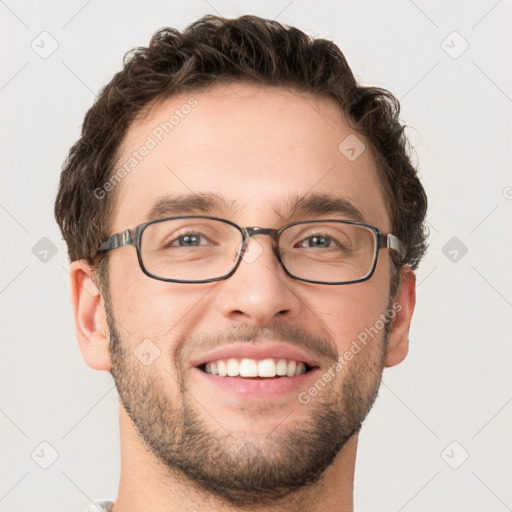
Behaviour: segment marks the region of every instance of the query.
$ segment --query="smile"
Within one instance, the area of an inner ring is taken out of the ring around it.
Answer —
[[[259,360],[247,358],[230,358],[226,359],[219,359],[215,361],[208,362],[198,367],[205,372],[222,377],[234,377],[251,378],[258,377],[262,378],[287,377],[292,377],[304,374],[312,369],[305,362],[285,359],[267,358]]]

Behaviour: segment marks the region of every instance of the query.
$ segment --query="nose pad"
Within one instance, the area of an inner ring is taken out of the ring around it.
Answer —
[[[245,240],[245,247],[244,245],[244,241],[239,244],[236,251],[236,257],[239,257],[242,253],[242,261],[246,263],[251,264],[259,258],[263,252],[263,247],[253,236]]]

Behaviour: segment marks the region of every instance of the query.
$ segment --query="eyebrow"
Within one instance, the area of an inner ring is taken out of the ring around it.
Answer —
[[[176,215],[200,213],[209,214],[215,212],[227,212],[231,210],[225,200],[220,195],[209,193],[199,193],[197,194],[186,194],[174,196],[165,196],[158,199],[150,209],[148,215],[148,220],[153,220],[170,215]]]
[[[354,221],[365,222],[365,217],[357,207],[345,197],[322,193],[311,193],[300,197],[298,196],[292,197],[286,202],[284,211],[289,213],[282,213],[276,206],[272,208],[286,223],[296,217],[337,214]],[[185,194],[174,196],[163,196],[156,201],[149,211],[147,216],[150,221],[168,216],[190,214],[206,214],[219,213],[232,215],[238,210],[232,201],[231,206],[223,197],[212,193],[200,193],[196,194]]]
[[[362,222],[366,222],[363,214],[350,200],[345,197],[322,193],[312,193],[301,197],[297,196],[295,198],[288,201],[288,205],[286,209],[289,213],[279,213],[279,210],[273,209],[286,221],[291,221],[294,217],[303,216],[311,216],[335,214],[340,215],[351,220]]]

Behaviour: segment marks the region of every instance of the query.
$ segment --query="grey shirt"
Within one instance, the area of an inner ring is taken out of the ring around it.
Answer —
[[[114,502],[109,500],[99,500],[90,505],[84,512],[111,512]]]

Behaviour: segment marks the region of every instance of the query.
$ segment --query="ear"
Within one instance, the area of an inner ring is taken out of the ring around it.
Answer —
[[[409,330],[411,321],[415,306],[416,298],[415,292],[416,278],[414,271],[408,267],[403,267],[401,271],[400,285],[396,295],[393,307],[395,314],[392,328],[389,334],[385,360],[385,367],[395,366],[404,360],[407,355],[409,346]]]
[[[79,260],[71,263],[70,268],[72,296],[72,301],[76,332],[81,352],[86,364],[93,369],[107,371],[111,369],[111,360],[108,348],[109,344],[109,336],[104,299],[93,280],[94,274],[90,265],[84,260]]]

